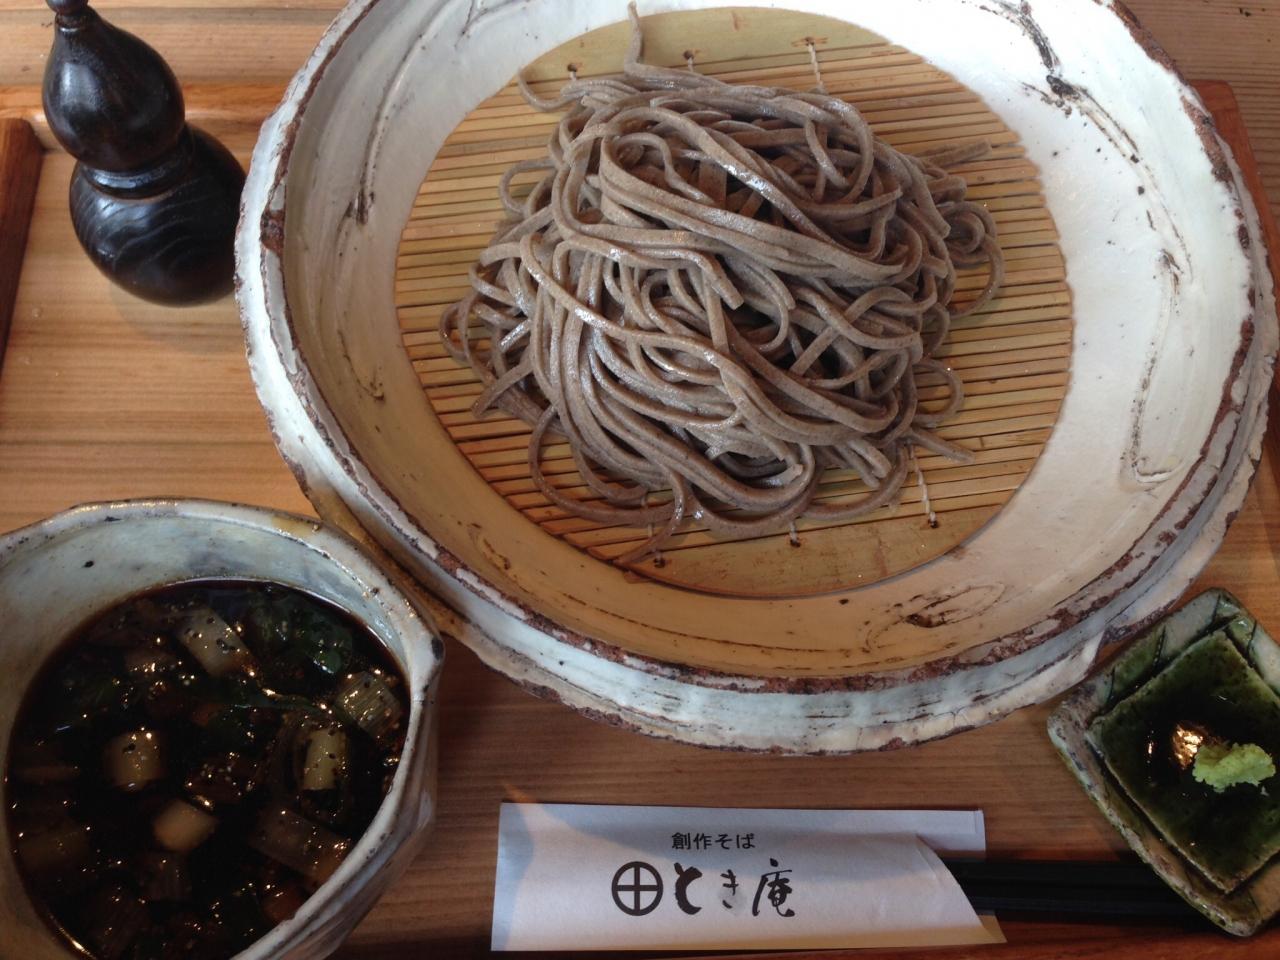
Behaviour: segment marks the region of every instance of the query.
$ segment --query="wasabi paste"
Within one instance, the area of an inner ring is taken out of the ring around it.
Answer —
[[[1229,787],[1244,784],[1257,786],[1277,772],[1272,758],[1263,748],[1255,744],[1205,743],[1196,754],[1192,771],[1194,779],[1211,787],[1219,794]]]

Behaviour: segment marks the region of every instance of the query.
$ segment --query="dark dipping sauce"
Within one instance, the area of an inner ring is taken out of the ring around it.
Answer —
[[[405,684],[380,641],[344,612],[297,590],[254,582],[217,581],[171,586],[127,601],[87,624],[43,667],[26,698],[12,733],[8,774],[9,824],[18,865],[35,903],[72,945],[102,960],[229,958],[293,915],[312,891],[331,875],[369,825],[390,787],[402,749],[408,709]]]

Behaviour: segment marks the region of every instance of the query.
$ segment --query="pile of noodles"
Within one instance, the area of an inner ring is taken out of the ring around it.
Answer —
[[[504,410],[532,426],[528,468],[541,493],[568,512],[602,524],[650,527],[651,537],[623,563],[655,551],[691,516],[717,533],[746,536],[783,531],[799,517],[841,521],[891,504],[905,479],[915,446],[962,460],[969,455],[931,432],[961,404],[960,382],[933,354],[946,338],[951,320],[983,305],[1002,281],[1002,261],[991,217],[943,167],[981,154],[985,147],[920,158],[903,154],[876,138],[855,108],[829,95],[724,83],[696,72],[642,64],[640,30],[633,10],[634,31],[622,76],[571,80],[553,102],[525,95],[540,110],[566,109],[542,159],[517,163],[505,174],[499,191],[510,216],[471,272],[472,291],[441,317],[443,341],[454,358],[473,367],[485,384],[474,411]],[[541,468],[543,445],[566,440],[590,496],[568,497],[548,481]],[[829,503],[814,499],[825,468],[852,469],[869,488],[862,496]],[[957,268],[985,266],[990,276],[984,292],[963,310],[952,308]],[[948,386],[949,403],[925,413],[918,400],[915,375],[930,372]],[[527,171],[544,172],[526,198],[512,199],[511,178]]]

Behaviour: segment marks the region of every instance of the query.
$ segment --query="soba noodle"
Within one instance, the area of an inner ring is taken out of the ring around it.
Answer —
[[[498,407],[532,425],[528,467],[540,492],[569,513],[602,524],[649,527],[652,535],[622,563],[656,552],[690,516],[717,533],[746,536],[777,532],[801,517],[840,522],[894,502],[916,446],[961,461],[970,455],[933,432],[963,401],[959,379],[933,356],[953,321],[987,302],[1002,281],[1002,259],[989,212],[965,198],[965,182],[944,168],[985,153],[985,144],[914,158],[878,140],[853,106],[825,94],[725,83],[692,71],[645,65],[638,19],[631,9],[634,31],[621,76],[570,80],[554,100],[540,100],[521,82],[528,101],[542,110],[566,110],[543,158],[514,164],[501,180],[500,195],[510,216],[470,272],[472,291],[443,314],[440,331],[451,356],[475,369],[485,385],[473,408],[478,415]],[[567,496],[543,474],[542,451],[556,436],[566,440],[589,497]],[[852,469],[869,490],[849,502],[814,499],[824,468]],[[962,310],[953,305],[957,267],[989,269],[985,290]],[[921,408],[915,377],[929,373],[946,385],[949,399],[941,409]],[[533,170],[542,174],[524,199],[513,197],[512,179]]]

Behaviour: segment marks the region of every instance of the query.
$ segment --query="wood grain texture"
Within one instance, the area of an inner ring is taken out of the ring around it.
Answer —
[[[340,0],[299,0],[295,2],[247,0],[102,0],[96,7],[122,27],[140,33],[169,60],[187,92],[190,119],[239,151],[250,148],[262,118],[278,101],[286,83],[343,4]],[[1237,0],[1128,0],[1127,4],[1189,78],[1215,77],[1230,83],[1240,101],[1241,115],[1257,148],[1261,178],[1273,205],[1280,204],[1280,98],[1274,94],[1280,86],[1280,4],[1241,3]],[[41,0],[0,0],[0,116],[19,114],[33,120],[39,112],[38,86],[50,40],[51,15]],[[243,89],[232,103],[217,100],[219,89],[231,84]]]
[[[1030,708],[988,727],[903,751],[844,758],[789,759],[719,753],[641,738],[598,724],[522,692],[485,668],[463,647],[450,642],[442,692],[439,818],[426,850],[336,955],[345,960],[472,957],[487,955],[499,801],[515,800],[817,807],[977,807],[985,810],[991,849],[999,856],[1103,858],[1122,855],[1121,843],[1055,756],[1043,729],[1049,706]],[[9,530],[80,501],[160,494],[221,497],[307,512],[308,504],[274,450],[245,367],[239,320],[231,300],[182,312],[143,304],[114,290],[83,258],[71,232],[65,202],[71,163],[62,154],[46,156],[5,365],[0,375],[0,530]],[[1221,76],[1235,83],[1267,188],[1280,201],[1280,38],[1280,8],[1214,0],[1129,0],[1190,76]],[[155,41],[147,13],[155,10],[167,39],[157,43],[185,82],[184,64],[219,59],[204,79],[218,85],[253,79],[277,90],[306,55],[338,3],[307,0],[293,5],[294,25],[275,30],[286,10],[249,0],[219,0],[217,7],[150,0],[102,0],[100,8]],[[1280,956],[1280,929],[1242,943],[1205,928],[1142,924],[1063,924],[1048,920],[1005,922],[1008,946],[936,951],[923,955],[941,960],[1109,960],[1115,958],[1205,960]],[[1227,539],[1198,582],[1231,588],[1266,624],[1280,625],[1280,501],[1270,453]],[[0,0],[0,84],[31,83],[42,65],[50,16],[36,0]],[[221,30],[218,17],[260,18],[261,35],[239,48],[245,29]],[[1219,126],[1241,155],[1239,120],[1219,111]],[[255,129],[274,99],[265,96],[246,125]],[[265,65],[249,61],[263,45],[273,47],[273,59]],[[907,952],[873,951],[848,957],[912,956]],[[6,28],[21,20],[32,25],[20,38]],[[252,136],[235,143],[243,161]],[[181,17],[199,8],[207,12],[186,24]]]
[[[23,262],[31,216],[42,162],[41,148],[29,124],[22,120],[0,120],[0,367],[2,364]]]
[[[230,296],[201,307],[176,310],[144,303],[115,288],[84,258],[70,226],[67,192],[73,161],[62,153],[45,154],[5,364],[0,376],[0,528],[7,530],[78,502],[144,495],[182,494],[261,503],[309,512],[309,507],[275,450],[247,373],[240,322]]]
[[[227,82],[184,83],[183,90],[188,122],[216,137],[235,153],[244,154],[251,152],[263,119],[271,112],[280,100],[284,87],[282,82]],[[57,149],[58,145],[49,128],[43,110],[39,86],[0,86],[0,119],[23,119],[31,124],[44,149]]]
[[[488,483],[522,517],[600,561],[621,565],[631,575],[708,593],[756,598],[816,595],[866,585],[913,568],[961,544],[994,516],[1031,471],[1056,421],[1069,377],[1072,311],[1057,231],[1039,185],[1038,172],[1009,128],[972,91],[910,51],[849,23],[782,10],[714,9],[645,18],[646,62],[683,67],[686,51],[698,50],[697,69],[709,77],[806,91],[815,81],[804,38],[820,37],[816,51],[826,92],[855,104],[876,134],[910,154],[980,139],[992,145],[989,157],[952,168],[968,182],[968,196],[992,211],[1006,263],[1005,283],[994,301],[956,322],[935,356],[952,367],[964,385],[965,406],[936,432],[973,453],[970,465],[920,451],[918,476],[910,473],[895,504],[839,524],[800,518],[791,529],[760,536],[717,535],[691,517],[655,556],[622,562],[651,536],[645,528],[588,520],[551,501],[528,470],[529,425],[500,411],[476,417],[470,406],[482,388],[478,375],[449,356],[438,329],[441,313],[471,288],[467,273],[505,216],[498,197],[498,180],[514,160],[541,158],[561,116],[529,107],[514,81],[471,111],[446,138],[418,193],[402,236],[396,274],[396,301],[404,347],[447,437],[443,457],[460,451],[475,468],[475,481]],[[539,58],[522,71],[538,96],[552,98],[568,79],[567,63],[583,79],[617,73],[632,33],[626,24],[614,24],[573,39]],[[596,501],[564,443],[547,443],[540,451],[543,474],[558,494],[581,502]],[[826,470],[815,500],[829,505],[865,497],[869,491],[851,470]],[[986,287],[988,269],[960,270],[954,305],[968,304]],[[926,373],[916,380],[925,408],[940,408],[948,395],[940,377]],[[512,195],[526,196],[539,173],[514,177]],[[473,336],[481,350],[489,344],[478,325]],[[432,251],[448,256],[444,262],[423,262]],[[437,251],[443,233],[449,237],[449,249]]]
[[[1236,97],[1230,85],[1221,81],[1197,83],[1197,89],[1215,119],[1220,133],[1227,142],[1233,145],[1233,150],[1241,167],[1245,182],[1258,207],[1270,254],[1269,261],[1277,295],[1280,296],[1280,230],[1273,214],[1272,206],[1266,195],[1255,152],[1243,122]],[[1270,415],[1266,437],[1266,441],[1273,463],[1280,463],[1280,374],[1276,375],[1270,390]]]
[[[193,109],[199,106],[195,94],[202,85],[245,84],[271,90],[266,107],[274,105],[287,82],[343,4],[339,0],[155,0],[101,0],[96,5],[102,14],[126,29],[139,33],[165,56],[188,91]],[[1188,77],[1229,81],[1239,98],[1241,114],[1256,147],[1262,180],[1273,205],[1280,204],[1280,79],[1280,3],[1233,0],[1128,0],[1127,4]],[[5,88],[38,86],[50,40],[51,15],[41,0],[0,0],[0,112],[5,108]],[[252,135],[265,112],[246,111],[237,126],[251,129],[246,144],[224,126],[210,130],[236,151],[252,145]],[[199,126],[202,122],[198,110],[190,118]]]

